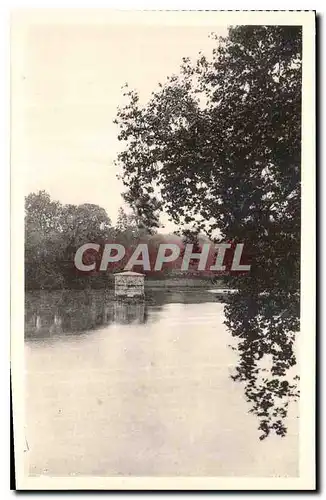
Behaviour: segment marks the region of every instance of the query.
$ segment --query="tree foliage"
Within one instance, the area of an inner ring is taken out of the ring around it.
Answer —
[[[93,277],[78,274],[74,264],[74,257],[78,248],[85,243],[95,242],[101,245],[108,239],[113,237],[113,230],[110,219],[103,208],[93,204],[71,205],[63,205],[57,201],[52,201],[48,193],[44,191],[28,194],[25,200],[25,284],[26,288],[45,288],[82,287],[94,281]],[[97,282],[101,281],[98,277]]]
[[[127,212],[121,207],[118,214],[117,223],[113,226],[109,217],[104,209],[97,205],[87,203],[79,205],[65,204],[51,200],[50,195],[43,190],[36,193],[30,193],[25,200],[25,288],[30,289],[40,289],[85,288],[89,286],[95,288],[110,287],[112,282],[108,274],[123,270],[136,247],[140,242],[148,243],[152,270],[159,243],[166,240],[155,231],[155,224],[158,224],[158,218],[150,218],[150,209],[146,210],[148,214],[140,215],[144,212],[129,208]],[[106,273],[99,270],[102,257],[102,251],[106,243],[119,243],[125,247],[125,257],[119,261],[110,265]],[[85,263],[93,263],[95,258],[96,269],[91,272],[78,271],[74,263],[76,251],[85,243],[95,243],[100,245],[100,251],[96,253],[84,254],[83,259]],[[156,277],[160,277],[160,273],[149,273]]]
[[[125,147],[118,157],[129,202],[133,204],[146,197],[147,204],[164,209],[177,224],[192,226],[194,231],[204,231],[211,237],[218,228],[222,239],[244,243],[251,256],[252,266],[248,277],[232,277],[231,284],[239,289],[239,293],[231,298],[225,309],[227,326],[238,341],[240,360],[233,378],[244,382],[246,396],[259,419],[262,439],[272,430],[281,435],[286,433],[285,422],[289,398],[297,394],[296,384],[288,381],[290,369],[296,362],[294,350],[295,332],[299,330],[300,242],[301,85],[301,28],[294,26],[243,26],[230,28],[228,37],[216,40],[216,45],[210,58],[200,54],[195,63],[184,57],[179,75],[172,75],[152,96],[148,104],[141,106],[137,91],[125,89],[127,104],[118,110],[119,139],[125,142]],[[262,360],[271,360],[271,369],[262,367]]]

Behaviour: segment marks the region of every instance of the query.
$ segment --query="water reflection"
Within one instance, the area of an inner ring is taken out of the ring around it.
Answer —
[[[148,317],[147,312],[147,308],[144,301],[141,301],[137,303],[127,303],[119,301],[114,301],[114,322],[120,324],[129,324],[136,323],[141,324],[146,323],[147,317]]]
[[[67,333],[74,334],[99,328],[112,323],[123,324],[145,324],[149,319],[152,323],[158,315],[148,316],[148,307],[161,308],[164,304],[173,303],[204,303],[217,301],[208,292],[204,291],[197,292],[160,290],[147,292],[145,302],[127,303],[115,301],[112,291],[94,290],[74,291],[65,290],[52,292],[46,291],[27,292],[25,300],[25,338],[43,338]]]
[[[40,337],[45,337],[67,333],[75,333],[92,330],[113,323],[119,323],[123,324],[132,323],[145,323],[147,319],[146,306],[144,302],[140,303],[130,304],[119,302],[115,302],[108,292],[97,291],[49,292],[43,292],[26,293],[25,316],[25,335],[27,338]]]
[[[232,342],[229,330],[225,336],[224,341],[220,339],[221,332],[226,330],[224,324],[225,316],[222,304],[209,304],[218,301],[217,297],[204,290],[181,291],[173,290],[147,290],[145,302],[127,303],[115,301],[112,292],[99,290],[71,291],[66,290],[53,292],[43,291],[26,293],[25,322],[25,337],[32,347],[47,345],[43,340],[51,338],[50,360],[54,343],[60,351],[58,359],[63,359],[64,353],[62,340],[75,341],[74,336],[79,336],[83,344],[90,343],[82,355],[88,359],[88,349],[97,345],[101,336],[110,344],[109,351],[117,346],[117,358],[104,363],[104,372],[110,363],[122,362],[122,353],[128,357],[133,349],[132,359],[136,355],[141,359],[147,347],[149,359],[158,348],[163,361],[165,350],[170,348],[167,339],[170,334],[177,337],[171,340],[173,359],[187,352],[189,360],[206,345],[207,351],[203,352],[203,367],[206,362],[205,356],[213,356],[207,365],[216,367],[218,373],[218,357],[221,350],[227,349],[226,356],[234,352],[236,359],[229,374],[233,380],[239,382],[253,413],[259,418],[259,430],[268,436],[270,428],[280,435],[285,435],[289,401],[296,392],[296,373],[276,372],[274,368],[292,361],[284,347],[277,349],[271,342],[272,358],[265,353],[258,360],[256,349],[260,346],[264,347],[268,339],[267,335],[258,343],[249,339]],[[185,343],[182,350],[177,350],[179,331],[185,331]],[[155,362],[151,358],[146,369],[154,370],[157,363],[162,361],[160,357]],[[122,326],[117,329],[105,328],[115,324]],[[76,360],[76,370],[80,369],[80,357]],[[129,370],[133,362],[126,360],[126,365]],[[195,363],[189,372],[196,369]],[[153,346],[149,348],[151,341]]]

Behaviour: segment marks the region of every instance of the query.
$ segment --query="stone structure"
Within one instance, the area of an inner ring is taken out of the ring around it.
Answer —
[[[115,299],[138,299],[144,297],[144,281],[145,275],[136,272],[130,271],[124,271],[114,275],[115,283]]]

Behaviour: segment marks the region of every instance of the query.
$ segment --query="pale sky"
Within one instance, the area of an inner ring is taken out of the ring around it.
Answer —
[[[153,90],[157,90],[158,82],[164,82],[167,76],[177,72],[183,56],[195,58],[199,51],[210,54],[215,42],[208,35],[213,31],[221,35],[226,35],[226,27],[216,26],[203,26],[121,25],[107,23],[97,24],[73,24],[57,22],[29,24],[17,43],[20,54],[20,65],[14,66],[13,73],[17,67],[18,86],[12,97],[19,107],[22,124],[19,145],[19,157],[24,173],[24,193],[45,189],[53,198],[65,203],[93,203],[104,207],[114,223],[118,209],[123,203],[120,193],[124,190],[122,184],[116,177],[117,171],[113,164],[121,144],[117,140],[118,127],[112,123],[116,115],[117,106],[123,102],[121,86],[128,82],[130,88],[136,88],[145,102]],[[170,230],[172,226],[167,225],[165,230]],[[164,216],[163,223],[168,221]]]

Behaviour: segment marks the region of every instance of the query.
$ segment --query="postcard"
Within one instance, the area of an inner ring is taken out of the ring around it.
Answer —
[[[315,306],[315,12],[309,11],[116,11],[108,9],[17,9],[11,16],[11,138],[12,306],[11,362],[16,488],[22,490],[315,490]]]

